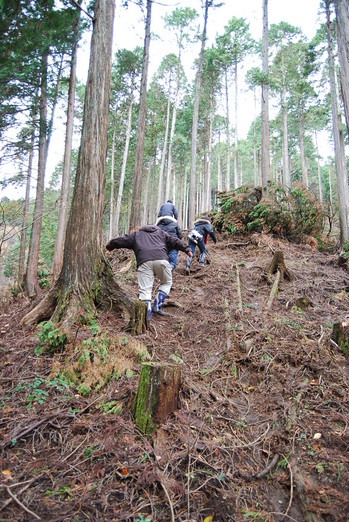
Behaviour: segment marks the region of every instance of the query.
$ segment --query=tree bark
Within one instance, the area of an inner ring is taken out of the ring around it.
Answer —
[[[270,176],[270,147],[269,124],[269,83],[268,76],[269,72],[268,67],[268,53],[269,49],[268,36],[268,0],[263,0],[263,27],[262,50],[262,70],[264,78],[262,85],[261,106],[261,163],[262,193],[264,197],[267,192],[267,186]]]
[[[299,134],[299,141],[300,149],[301,161],[302,177],[302,181],[304,185],[308,188],[308,173],[306,163],[305,151],[304,140],[304,130],[303,119],[302,108],[299,104],[298,108],[298,112]]]
[[[147,171],[147,177],[145,190],[143,210],[143,215],[142,224],[145,225],[151,222],[152,221],[148,221],[148,217],[150,214],[150,205],[148,200],[149,198],[149,191],[152,167],[152,160],[149,160],[149,163]]]
[[[340,242],[341,246],[349,240],[349,198],[348,179],[344,151],[343,138],[339,123],[340,121],[340,113],[337,101],[336,90],[335,68],[333,52],[330,15],[330,0],[326,0],[325,3],[327,23],[327,39],[331,98],[332,126],[334,141],[335,163],[339,211],[340,229]]]
[[[323,202],[323,195],[322,184],[321,173],[320,158],[320,154],[318,144],[317,136],[317,132],[315,130],[315,140],[317,156],[317,164],[318,176],[319,196],[319,200],[322,205]]]
[[[235,144],[234,151],[234,187],[235,189],[240,186],[238,170],[238,65],[237,58],[235,58],[234,69],[235,96],[234,104],[235,120],[235,125],[234,146]]]
[[[161,204],[163,200],[164,194],[164,174],[166,157],[168,137],[169,130],[170,112],[171,103],[170,98],[170,88],[169,86],[168,98],[166,118],[165,131],[163,147],[160,167],[159,178],[158,194],[157,203],[157,208],[160,209]]]
[[[283,133],[282,137],[283,143],[282,153],[283,159],[283,183],[287,191],[291,188],[291,181],[289,160],[288,137],[288,118],[287,111],[286,88],[286,80],[284,66],[284,57],[282,53],[282,76],[283,80],[282,97],[282,113],[283,129]]]
[[[229,106],[229,94],[227,74],[227,69],[225,72],[225,87],[226,109],[226,148],[227,146],[226,153],[226,191],[230,191],[231,182],[230,177],[231,179],[230,168],[230,129]]]
[[[181,373],[180,368],[169,364],[151,363],[144,363],[142,367],[136,396],[132,408],[136,426],[144,433],[150,435],[158,428],[159,424],[163,423],[168,415],[172,413],[178,408],[179,400],[179,394],[181,383]]]
[[[170,134],[168,152],[167,177],[165,199],[167,200],[170,196],[170,184],[172,168],[172,152],[175,130],[176,121],[177,115],[178,103],[180,83],[181,76],[180,71],[181,48],[179,48],[178,62],[176,74],[176,78],[175,97],[173,105],[172,117]],[[173,199],[175,203],[175,197],[173,194]],[[173,186],[174,191],[176,186]]]
[[[197,143],[199,109],[201,85],[202,81],[203,67],[203,62],[206,40],[208,13],[208,9],[212,2],[212,0],[205,0],[204,22],[198,68],[196,78],[195,96],[194,103],[192,127],[191,156],[190,172],[189,193],[188,206],[189,204],[188,215],[189,226],[193,225],[195,218],[195,200],[196,178],[196,165]]]
[[[339,53],[340,73],[342,98],[343,98],[345,114],[347,130],[349,136],[349,4],[348,0],[335,0],[336,20],[336,25],[337,41]]]
[[[130,223],[130,230],[141,223],[141,197],[142,187],[143,167],[144,147],[145,129],[146,109],[147,87],[147,81],[149,58],[150,34],[151,16],[152,0],[147,0],[147,12],[145,32],[142,73],[140,95],[140,103],[138,121],[138,128],[136,145],[134,183],[132,197]]]
[[[109,241],[114,237],[115,223],[115,203],[114,196],[115,164],[115,148],[116,136],[117,114],[117,110],[116,108],[114,113],[113,130],[112,142],[111,153],[111,163],[110,186],[110,200],[109,223]]]
[[[25,326],[36,322],[41,319],[52,317],[53,322],[59,322],[68,327],[77,322],[85,324],[95,317],[98,308],[113,307],[131,317],[134,308],[133,302],[119,287],[114,280],[111,268],[102,253],[102,223],[105,179],[110,86],[112,37],[114,14],[114,0],[97,0],[95,9],[94,26],[92,35],[89,70],[86,89],[82,134],[73,196],[66,236],[62,270],[55,284],[40,304],[22,319],[21,324]]]
[[[74,117],[74,107],[76,84],[76,64],[78,44],[80,20],[80,9],[77,9],[77,16],[74,28],[74,37],[71,60],[71,66],[69,82],[68,98],[67,117],[65,143],[62,178],[61,194],[58,221],[58,226],[53,261],[53,279],[56,280],[62,267],[63,261],[64,242],[66,231],[68,215],[70,180],[71,157]]]
[[[46,163],[47,127],[47,78],[48,56],[48,49],[43,54],[41,63],[42,63],[41,83],[40,104],[39,144],[38,167],[38,171],[34,212],[32,229],[30,239],[25,286],[29,297],[35,296],[39,288],[37,271],[38,267],[41,234],[44,197],[44,182]]]
[[[128,155],[129,146],[131,134],[132,120],[133,96],[133,90],[134,82],[132,78],[132,81],[130,95],[130,99],[128,113],[128,121],[127,126],[125,146],[123,154],[123,159],[120,177],[118,191],[116,206],[115,228],[116,234],[119,234],[119,223],[123,191],[126,172],[126,168]]]
[[[333,329],[331,334],[331,338],[342,350],[345,355],[349,358],[349,320],[344,321],[333,324]]]
[[[22,287],[24,283],[25,271],[26,245],[27,233],[28,221],[28,217],[30,194],[30,187],[32,175],[32,169],[34,149],[35,139],[35,124],[33,120],[33,128],[32,132],[30,148],[29,152],[28,169],[27,176],[25,197],[21,230],[20,242],[19,263],[18,273],[17,280],[19,286]]]

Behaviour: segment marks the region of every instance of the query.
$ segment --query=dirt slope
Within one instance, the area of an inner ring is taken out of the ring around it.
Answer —
[[[190,276],[185,276],[185,256],[181,251],[165,318],[153,317],[150,329],[136,340],[146,346],[154,361],[180,364],[182,373],[181,408],[161,426],[153,438],[144,437],[134,426],[130,408],[138,383],[140,364],[136,360],[132,370],[100,390],[84,397],[75,390],[50,390],[40,403],[36,394],[32,407],[27,409],[28,395],[35,378],[48,378],[54,361],[65,359],[63,354],[34,356],[37,339],[35,330],[23,330],[17,325],[29,306],[23,298],[17,298],[1,315],[0,363],[1,367],[1,455],[0,520],[29,521],[38,519],[50,521],[230,521],[318,521],[349,522],[348,391],[348,360],[330,338],[333,323],[344,319],[348,313],[349,274],[335,264],[333,257],[304,246],[294,245],[262,235],[248,237],[220,239],[217,245],[208,244],[209,262],[202,270],[194,259]],[[268,281],[265,275],[275,251],[283,251],[290,278],[280,280],[279,289],[270,306],[268,302],[275,274]],[[116,275],[134,298],[138,295],[134,271],[125,271],[132,254],[119,250],[112,257]],[[124,323],[109,312],[99,316],[103,328],[111,333],[121,331]],[[121,414],[104,414],[100,405],[116,400],[122,408]]]

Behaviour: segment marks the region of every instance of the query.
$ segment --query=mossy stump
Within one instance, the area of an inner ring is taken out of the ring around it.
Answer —
[[[343,351],[344,355],[349,356],[349,318],[348,320],[337,323],[334,324],[331,336],[331,338]]]
[[[147,314],[147,307],[144,301],[136,300],[134,306],[128,328],[133,336],[140,335],[146,331],[149,325]]]
[[[181,383],[181,371],[179,367],[170,364],[152,363],[144,363],[142,366],[137,392],[132,406],[132,410],[136,426],[145,434],[150,435],[154,432],[161,423],[165,421],[166,417],[178,409],[179,399],[179,394]]]

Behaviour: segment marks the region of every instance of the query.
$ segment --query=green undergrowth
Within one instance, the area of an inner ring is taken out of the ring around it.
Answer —
[[[101,329],[96,322],[91,322],[88,326],[79,328],[75,336],[50,322],[46,322],[39,325],[39,343],[35,351],[36,355],[46,354],[50,356],[58,351],[64,351],[64,358],[52,357],[50,379],[58,378],[70,387],[74,387],[81,395],[86,396],[92,392],[101,390],[109,381],[118,379],[123,375],[132,376],[134,364],[138,364],[150,358],[147,348],[140,342],[134,338],[119,334],[113,335]],[[110,405],[111,410],[115,405]]]
[[[301,183],[296,183],[288,192],[284,187],[270,182],[268,186],[267,196],[262,198],[261,189],[249,186],[243,186],[233,191],[219,193],[217,197],[220,203],[220,211],[212,213],[213,225],[218,232],[229,234],[242,234],[252,232],[259,232],[270,233],[298,243],[306,242],[309,236],[315,239],[319,248],[323,248],[325,241],[323,237],[324,219],[324,211],[320,203],[312,193]]]

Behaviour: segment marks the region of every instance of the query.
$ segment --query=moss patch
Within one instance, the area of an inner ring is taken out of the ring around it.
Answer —
[[[100,331],[98,334],[83,340],[78,341],[75,345],[68,345],[65,352],[67,355],[63,362],[53,361],[51,375],[53,377],[59,377],[67,382],[76,386],[78,391],[83,395],[87,395],[93,391],[97,391],[104,387],[111,379],[117,380],[123,375],[133,375],[133,371],[134,365],[150,358],[147,348],[140,342],[132,338],[128,338],[124,336],[116,336],[112,338]]]

